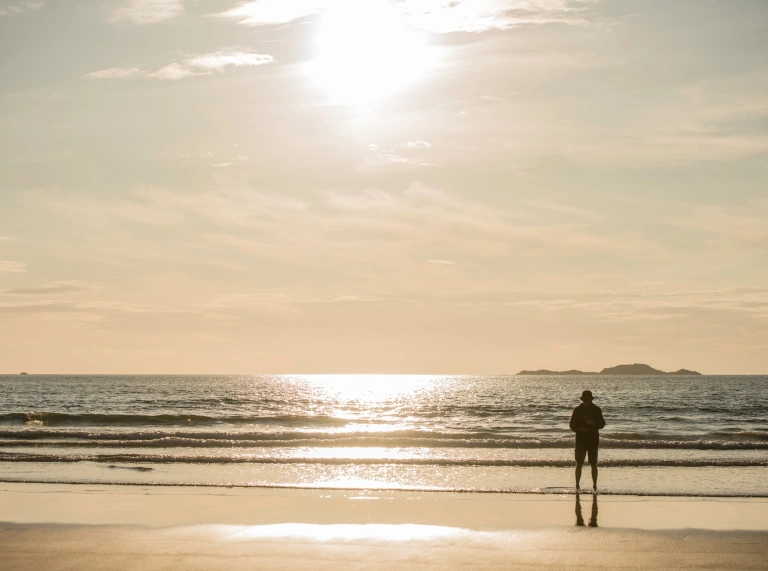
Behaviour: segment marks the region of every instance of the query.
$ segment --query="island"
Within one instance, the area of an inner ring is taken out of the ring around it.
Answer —
[[[20,375],[28,375],[28,373],[26,372],[21,372]]]
[[[578,370],[558,371],[554,371],[543,369],[534,371],[524,370],[519,372],[518,375],[597,375],[600,373],[594,372],[585,372]]]
[[[695,371],[686,369],[682,369],[672,372],[666,372],[653,368],[646,364],[636,364],[619,365],[602,369],[600,372],[585,372],[577,370],[559,371],[553,371],[544,369],[532,371],[526,370],[520,371],[517,375],[538,375],[542,376],[549,375],[644,375],[648,376],[663,375],[685,376],[698,375],[702,373]]]

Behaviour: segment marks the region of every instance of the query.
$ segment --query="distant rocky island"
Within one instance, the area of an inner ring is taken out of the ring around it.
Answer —
[[[544,370],[538,370],[534,371],[524,370],[518,373],[518,375],[701,375],[701,373],[696,371],[684,369],[680,369],[674,372],[666,372],[653,368],[646,364],[636,364],[621,365],[605,368],[598,372],[586,372],[578,370],[558,371]]]

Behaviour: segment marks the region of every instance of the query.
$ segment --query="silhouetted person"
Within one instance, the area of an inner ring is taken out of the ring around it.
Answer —
[[[571,430],[575,432],[575,456],[576,464],[575,475],[577,494],[580,487],[580,482],[583,464],[586,456],[590,462],[593,484],[594,493],[597,489],[598,467],[597,469],[599,440],[599,430],[603,428],[605,424],[600,407],[593,404],[593,396],[590,390],[584,390],[580,398],[583,402],[574,409],[569,425]]]
[[[598,521],[597,523],[598,513],[597,496],[593,494],[593,496],[590,521],[588,525],[591,527],[598,527]],[[584,519],[583,519],[579,493],[577,491],[576,498],[576,504],[575,508],[576,516],[576,526],[585,526]]]

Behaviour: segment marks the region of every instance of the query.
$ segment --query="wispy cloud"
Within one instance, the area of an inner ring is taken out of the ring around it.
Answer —
[[[230,9],[214,15],[216,17],[230,19],[244,25],[255,26],[282,24],[290,22],[316,13],[329,4],[328,0],[256,0],[242,3]]]
[[[470,0],[443,2],[436,2],[432,0],[406,0],[401,4],[412,26],[439,33],[458,32],[481,32],[494,29],[506,29],[514,27],[559,23],[574,25],[585,25],[587,21],[581,12],[584,7],[600,0]]]
[[[123,21],[127,21],[138,25],[156,23],[180,16],[184,11],[183,0],[125,0],[122,5],[113,12],[111,20],[116,22]]]
[[[215,163],[211,163],[211,166],[218,168],[222,168],[231,166],[236,164],[250,161],[249,157],[242,155],[237,155],[228,161]]]
[[[0,260],[0,273],[24,273],[27,271],[26,264],[22,262],[16,261]]]
[[[506,29],[518,26],[557,23],[584,26],[587,22],[583,13],[585,7],[601,0],[465,0],[453,1],[419,0],[401,0],[394,3],[407,24],[413,27],[440,33],[455,32],[480,32],[495,29]],[[238,5],[213,16],[232,20],[244,25],[257,26],[283,24],[318,13],[333,4],[332,0],[253,0]]]
[[[692,230],[709,237],[707,247],[729,248],[741,251],[748,246],[763,248],[768,244],[768,200],[754,200],[742,205],[696,204],[688,207],[685,212],[667,219],[667,223],[677,227]]]
[[[282,293],[248,293],[244,294],[230,294],[217,297],[200,308],[218,311],[236,310],[237,312],[246,311],[259,313],[263,312],[294,313],[298,311],[296,300]]]
[[[422,268],[424,260],[490,259],[513,254],[529,256],[546,252],[558,258],[575,255],[608,254],[631,260],[657,260],[669,256],[667,250],[650,239],[627,230],[618,232],[595,226],[594,220],[564,212],[555,221],[529,208],[503,210],[471,199],[418,184],[413,184],[400,192],[371,189],[355,192],[319,191],[301,200],[275,193],[260,192],[241,187],[222,188],[200,193],[184,193],[156,187],[141,187],[130,197],[114,201],[44,199],[49,206],[71,214],[74,218],[96,220],[114,219],[147,225],[192,225],[204,232],[212,250],[234,250],[267,257],[333,257],[343,255],[352,260],[378,254],[394,263],[393,252],[407,253]]]
[[[11,295],[45,295],[88,291],[100,288],[100,285],[81,281],[61,281],[57,282],[53,282],[39,286],[23,287],[3,290],[1,293]]]
[[[768,315],[768,288],[737,287],[714,290],[707,290],[644,292],[615,292],[605,291],[579,295],[567,294],[545,296],[533,294],[512,294],[520,299],[503,303],[508,306],[533,309],[545,312],[587,312],[596,318],[614,321],[630,321],[679,319],[704,313],[735,314],[762,316]]]
[[[226,49],[215,52],[193,57],[187,60],[186,64],[194,68],[204,70],[220,70],[230,67],[256,66],[272,62],[273,60],[272,56],[252,53],[230,49]]]
[[[0,241],[10,241],[14,240],[14,238],[6,236],[0,236]]]
[[[194,68],[183,63],[173,62],[153,72],[148,73],[143,75],[146,77],[173,81],[182,79],[187,77],[201,75],[208,73]]]
[[[24,316],[62,314],[81,314],[85,316],[90,316],[91,320],[100,319],[112,314],[181,313],[185,310],[170,310],[144,305],[127,303],[118,301],[88,302],[49,299],[14,303],[0,302],[0,315]]]
[[[142,76],[145,74],[138,68],[109,68],[88,73],[84,77],[91,79],[134,79]]]
[[[367,145],[367,153],[361,169],[365,170],[374,169],[372,170],[402,167],[413,167],[432,166],[432,164],[415,155],[424,155],[418,151],[426,150],[432,146],[429,142],[420,140],[415,141],[408,141],[404,143],[393,146],[382,146],[375,144],[371,144]]]
[[[40,9],[45,4],[41,1],[33,1],[30,0],[26,1],[0,1],[0,17],[8,15],[18,14],[27,11]]]
[[[339,295],[331,297],[309,296],[268,291],[264,292],[229,294],[218,296],[203,304],[198,304],[194,307],[203,313],[220,318],[243,319],[243,313],[297,314],[314,306],[320,306],[332,304],[339,305],[350,305],[400,303],[408,304],[413,302],[412,298],[370,295]]]
[[[448,260],[431,259],[427,261],[428,263],[436,265],[452,266],[455,265],[455,262]]]
[[[763,124],[768,116],[768,99],[763,95],[768,89],[768,75],[763,65],[758,70],[702,79],[691,82],[684,77],[674,90],[668,90],[658,104],[636,108],[639,112],[629,112],[632,104],[629,100],[621,102],[628,119],[618,131],[602,128],[592,130],[582,125],[576,137],[563,144],[562,149],[565,154],[584,163],[601,162],[613,165],[640,164],[686,164],[710,161],[725,162],[744,157],[756,157],[768,152],[768,134],[758,126]]]
[[[153,71],[149,71],[138,68],[109,68],[88,73],[83,76],[88,79],[105,80],[121,80],[143,78],[149,78],[167,80],[179,80],[187,77],[205,75],[215,72],[221,72],[229,68],[235,68],[257,66],[274,62],[273,56],[265,54],[260,54],[237,48],[226,48],[218,51],[200,55],[191,56],[179,62],[173,62]]]

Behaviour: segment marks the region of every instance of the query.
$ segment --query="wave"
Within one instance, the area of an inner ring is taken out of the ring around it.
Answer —
[[[263,399],[257,403],[244,404],[235,399],[219,398],[196,401],[190,409],[187,402],[173,402],[172,412],[153,401],[139,401],[147,411],[154,407],[160,408],[159,413],[149,414],[117,412],[82,413],[43,411],[13,412],[0,414],[0,425],[38,426],[42,427],[75,426],[111,427],[116,426],[153,426],[178,427],[228,425],[238,426],[331,427],[342,427],[357,421],[371,425],[419,421],[428,424],[437,419],[449,426],[451,422],[460,425],[473,424],[479,429],[490,424],[494,430],[525,430],[526,419],[531,422],[531,430],[566,430],[570,413],[561,406],[532,404],[516,408],[487,405],[461,406],[457,405],[423,406],[413,409],[406,409],[400,406],[379,408],[374,411],[356,406],[334,405],[333,409],[346,412],[359,419],[341,418],[329,414],[328,402],[292,404],[284,400]],[[727,415],[727,419],[741,418],[750,424],[762,422],[768,412],[768,407],[761,405],[744,405],[737,408],[702,406],[663,406],[639,405],[627,411],[618,406],[611,411],[616,418],[646,422],[651,416],[656,423],[685,427],[692,425],[707,426],[713,414]],[[190,411],[183,414],[175,412],[180,407]],[[768,439],[768,431],[762,430],[761,437]],[[219,406],[232,412],[216,411]]]
[[[237,416],[215,416],[188,414],[157,414],[153,415],[133,414],[104,414],[100,413],[82,414],[75,414],[51,412],[29,412],[0,414],[0,424],[18,424],[44,426],[60,426],[81,425],[104,426],[196,426],[224,424],[248,424],[332,427],[345,426],[349,420],[322,415]]]
[[[24,429],[0,431],[0,447],[38,446],[59,447],[104,447],[167,448],[180,447],[203,448],[237,447],[336,447],[496,448],[519,449],[552,448],[573,448],[573,436],[547,437],[504,436],[487,432],[462,432],[452,433],[411,430],[384,432],[329,432],[285,431],[281,432],[168,430],[100,431],[61,429]],[[701,450],[768,450],[768,434],[756,430],[734,433],[716,432],[717,437],[712,438],[713,434],[680,436],[633,433],[617,433],[601,438],[601,447],[611,449],[678,449]]]
[[[329,465],[387,465],[465,467],[573,467],[573,461],[564,459],[521,459],[499,460],[429,458],[289,458],[229,457],[125,454],[59,455],[54,454],[0,453],[0,461],[7,462],[73,463],[82,462],[110,463],[110,469],[121,463],[144,464],[266,464],[275,465],[298,464]],[[620,459],[600,461],[600,467],[768,467],[768,460],[673,459]],[[131,467],[141,471],[144,467]]]

